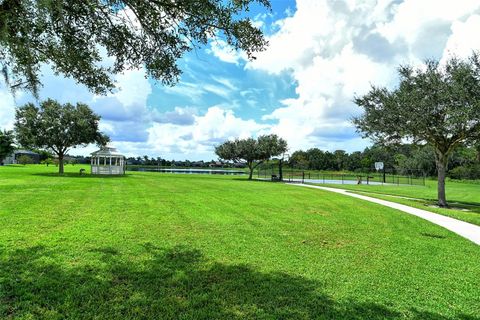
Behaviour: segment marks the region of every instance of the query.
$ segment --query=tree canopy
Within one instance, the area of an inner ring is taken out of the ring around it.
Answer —
[[[267,44],[262,33],[245,14],[254,2],[269,9],[270,5],[268,0],[99,0],[2,0],[0,4],[0,68],[12,89],[25,88],[36,93],[40,83],[40,69],[43,64],[49,64],[56,72],[72,78],[81,83],[97,94],[104,94],[114,87],[112,76],[128,69],[145,67],[147,75],[168,85],[175,84],[181,72],[176,62],[186,52],[206,44],[211,40],[219,36],[235,49],[245,51],[249,58],[254,58],[254,53],[263,50]],[[108,67],[104,62],[107,55],[114,64]]]
[[[14,136],[13,131],[0,130],[0,164],[2,163],[3,159],[14,151]]]
[[[427,61],[422,68],[414,68],[410,66],[403,66],[399,68],[400,83],[397,89],[392,90],[382,87],[374,87],[364,96],[355,98],[355,103],[364,109],[364,113],[352,121],[363,135],[383,144],[399,143],[406,139],[419,144],[428,144],[434,148],[438,174],[438,200],[440,206],[446,206],[445,185],[445,176],[449,158],[458,145],[474,145],[480,141],[480,59],[478,53],[473,53],[469,59],[464,60],[454,57],[449,59],[445,64],[441,64],[437,61]]]
[[[215,153],[222,159],[236,162],[245,161],[249,169],[249,179],[252,179],[254,169],[260,164],[272,157],[281,155],[287,151],[287,142],[283,139],[274,134],[269,135],[264,135],[260,136],[256,139],[251,138],[241,139],[236,139],[231,141],[227,141],[215,148]]]
[[[51,150],[58,156],[59,164],[59,173],[63,173],[63,160],[69,149],[79,146],[84,146],[90,143],[96,143],[99,145],[105,145],[110,140],[106,135],[100,132],[98,127],[100,116],[96,115],[87,105],[80,103],[73,105],[69,103],[63,104],[51,99],[40,102],[39,108],[31,103],[26,104],[20,107],[16,111],[16,118],[15,127],[18,141],[22,146],[32,148],[39,148]]]

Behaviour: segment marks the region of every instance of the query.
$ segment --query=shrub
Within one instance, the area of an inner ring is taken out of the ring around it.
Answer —
[[[451,179],[466,180],[473,180],[480,179],[480,164],[476,163],[478,164],[474,164],[463,166],[459,166],[449,171],[449,176]]]
[[[21,155],[17,158],[17,162],[20,164],[24,165],[33,163],[33,162],[32,158],[26,155]]]

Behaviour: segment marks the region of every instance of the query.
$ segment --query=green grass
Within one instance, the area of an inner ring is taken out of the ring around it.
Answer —
[[[54,173],[57,168],[36,166],[16,167],[0,167],[0,318],[37,319],[93,318],[98,319],[367,319],[480,319],[480,247],[435,225],[395,210],[332,193],[276,183],[248,181],[241,177],[144,173],[131,173],[123,177],[78,177],[79,166],[67,166],[68,173],[61,178]]]
[[[447,199],[452,208],[447,209],[435,207],[437,200],[437,181],[431,180],[426,180],[426,186],[392,185],[326,185],[326,186],[346,189],[361,193],[378,198],[407,205],[448,216],[478,225],[480,225],[480,184],[476,183],[455,181],[449,180],[446,184]],[[404,199],[398,197],[405,197],[413,199]]]
[[[426,180],[426,186],[396,185],[366,185],[365,183],[361,185],[343,185],[340,187],[346,189],[359,190],[369,192],[375,192],[414,198],[420,198],[428,200],[433,200],[437,199],[437,180]],[[480,185],[475,183],[457,182],[449,179],[446,184],[446,190],[447,200],[451,202],[459,202],[469,204],[476,204],[480,205]],[[341,186],[337,185],[335,186],[339,187]]]

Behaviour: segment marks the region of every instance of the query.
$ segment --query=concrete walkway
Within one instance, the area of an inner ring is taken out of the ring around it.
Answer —
[[[480,245],[480,226],[469,223],[445,216],[428,211],[415,208],[409,206],[375,198],[349,192],[348,190],[325,187],[303,184],[289,184],[292,185],[317,189],[333,192],[360,199],[368,201],[396,209],[429,221],[453,232],[479,245]]]

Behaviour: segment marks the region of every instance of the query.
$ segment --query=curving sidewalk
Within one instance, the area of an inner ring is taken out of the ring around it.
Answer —
[[[409,206],[388,201],[349,192],[348,190],[302,184],[290,183],[292,185],[318,189],[337,193],[356,198],[368,201],[396,209],[429,221],[453,232],[479,245],[480,245],[480,227],[473,224],[462,221],[428,211],[415,208]]]

